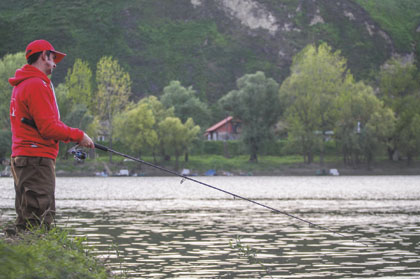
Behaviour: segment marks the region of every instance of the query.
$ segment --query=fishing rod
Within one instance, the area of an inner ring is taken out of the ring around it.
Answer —
[[[328,228],[283,211],[277,209],[248,198],[239,195],[217,187],[192,178],[185,175],[182,175],[176,172],[151,163],[120,152],[114,150],[106,146],[96,143],[94,143],[95,148],[106,152],[110,152],[115,154],[149,166],[182,178],[181,185],[186,179],[191,181],[216,190],[222,192],[235,198],[241,199],[270,210],[278,214],[282,214],[308,224],[311,226],[320,228],[329,232],[333,234],[338,235],[342,237],[347,237],[347,236],[337,231],[332,230]],[[75,145],[67,151],[72,154],[76,160],[81,161],[87,158],[87,153],[80,149],[79,145]],[[34,121],[26,118],[22,118],[21,122],[34,128],[37,129]],[[356,239],[352,237],[353,242],[357,242],[369,247],[369,245]]]
[[[267,205],[248,198],[242,196],[228,191],[217,187],[178,173],[176,172],[162,167],[129,155],[121,153],[101,144],[95,143],[95,148],[106,152],[110,152],[115,154],[132,160],[154,168],[158,169],[162,171],[182,178],[181,185],[186,179],[191,181],[224,193],[233,197],[244,200],[259,206],[270,210],[276,213],[285,215],[291,218],[293,218],[305,223],[309,224],[310,226],[317,227],[321,229],[325,230],[333,234],[338,235],[342,237],[347,237],[347,236],[337,231],[332,230],[326,227],[320,225],[283,211],[277,209]],[[80,154],[76,147],[71,153],[77,158],[83,160],[87,155],[81,155],[85,157],[80,158],[81,152]],[[351,237],[353,241],[368,246],[367,244],[357,240]]]

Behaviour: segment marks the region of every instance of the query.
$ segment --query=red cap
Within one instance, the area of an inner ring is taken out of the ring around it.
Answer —
[[[26,59],[28,59],[32,54],[46,50],[48,50],[52,52],[57,56],[54,60],[55,63],[58,63],[67,55],[63,53],[56,51],[53,47],[48,41],[44,40],[36,40],[30,43],[29,43],[26,49]]]

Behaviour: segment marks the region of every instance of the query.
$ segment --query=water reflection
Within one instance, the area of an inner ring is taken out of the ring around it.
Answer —
[[[73,227],[78,235],[87,235],[89,245],[95,246],[98,257],[105,258],[115,272],[127,272],[131,278],[268,278],[377,278],[387,277],[414,278],[420,277],[420,192],[419,176],[406,177],[356,177],[322,178],[317,177],[201,178],[208,183],[250,198],[340,232],[349,237],[340,237],[289,218],[232,198],[199,185],[185,182],[181,186],[176,178],[60,178],[57,182],[58,223],[62,226]],[[12,218],[14,193],[10,191],[5,180],[0,180],[2,218]],[[258,250],[256,257],[263,265],[251,263],[228,245],[238,236],[242,237],[240,242]],[[353,237],[370,245],[366,246],[352,241]]]

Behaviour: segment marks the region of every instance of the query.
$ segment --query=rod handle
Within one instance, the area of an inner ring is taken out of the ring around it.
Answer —
[[[98,149],[106,152],[109,151],[109,148],[103,145],[96,143],[93,144],[96,146],[94,147]]]

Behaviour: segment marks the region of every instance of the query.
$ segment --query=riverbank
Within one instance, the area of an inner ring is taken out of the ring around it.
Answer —
[[[304,163],[301,156],[260,156],[258,163],[250,163],[247,156],[239,156],[228,158],[217,155],[204,155],[202,156],[190,156],[188,162],[180,161],[177,169],[174,160],[154,162],[153,157],[144,157],[142,160],[164,168],[182,174],[196,176],[214,175],[221,176],[302,176],[331,175],[331,171],[335,172],[340,175],[420,175],[420,159],[414,160],[409,164],[405,161],[390,161],[384,158],[376,161],[369,166],[362,164],[355,166],[350,166],[333,156],[325,158],[325,163],[321,165],[318,161],[311,164]],[[109,158],[104,156],[93,159],[87,159],[81,162],[71,159],[58,159],[56,163],[56,174],[58,177],[81,176],[161,176],[172,175],[159,169],[142,164],[116,156],[114,156],[112,162],[109,162]],[[2,176],[11,176],[10,166],[5,165],[1,171]]]
[[[247,156],[240,156],[232,158],[226,158],[222,156],[212,155],[214,156],[191,156],[188,162],[179,162],[178,173],[182,174],[202,176],[205,175],[232,176],[304,176],[329,175],[331,170],[336,169],[339,175],[420,175],[420,161],[416,160],[408,164],[404,161],[390,161],[385,159],[372,163],[369,167],[365,164],[354,166],[347,165],[333,157],[327,158],[324,164],[317,163],[307,164],[303,162],[300,156],[275,157],[276,156],[261,156],[258,163],[250,163]],[[71,159],[67,160],[58,160],[56,172],[58,176],[104,176],[108,175],[115,176],[121,175],[140,176],[164,176],[169,174],[161,170],[135,162],[116,157],[111,164],[107,158],[102,157],[100,158],[86,160],[83,162],[78,162]],[[155,164],[173,171],[176,170],[174,161],[167,162],[156,162]],[[154,163],[152,158],[141,158],[148,162]]]
[[[82,243],[87,239],[83,237],[70,237],[69,231],[57,228],[54,228],[47,232],[40,229],[12,236],[0,235],[0,269],[1,271],[0,278],[64,278],[97,279],[114,278],[106,267],[102,261],[90,254],[91,249]]]

